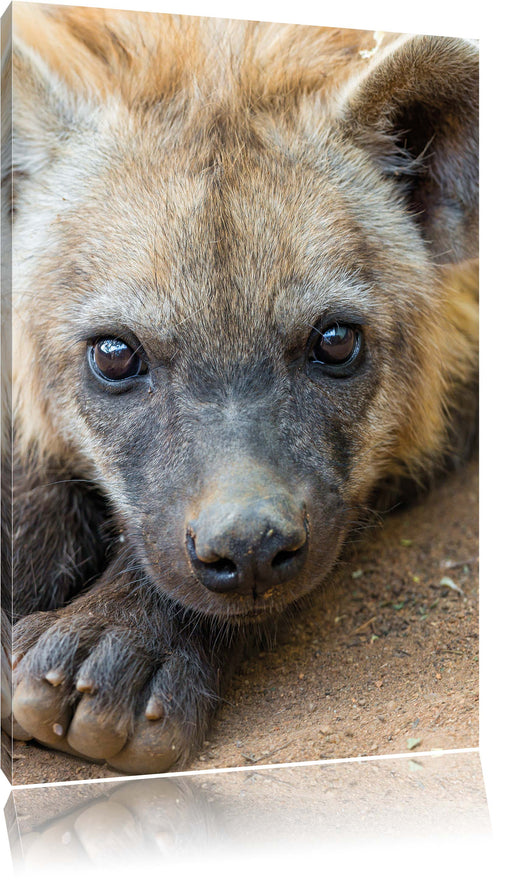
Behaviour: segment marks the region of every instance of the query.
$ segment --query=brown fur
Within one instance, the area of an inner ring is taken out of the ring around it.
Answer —
[[[166,768],[202,737],[209,717],[196,695],[213,707],[217,671],[226,670],[233,637],[225,623],[212,639],[212,622],[243,624],[277,612],[327,577],[341,551],[344,540],[375,500],[398,496],[408,482],[424,483],[441,468],[466,456],[475,438],[477,355],[477,63],[475,47],[461,41],[303,27],[18,4],[14,7],[14,173],[4,175],[5,207],[14,217],[14,296],[13,351],[15,524],[17,612],[34,614],[19,624],[23,686],[18,688],[18,716],[40,741],[88,753],[76,711],[69,744],[34,723],[33,679],[74,654],[84,635],[83,667],[100,656],[112,684],[120,665],[116,650],[102,651],[106,611],[128,642],[140,643],[143,631],[160,662],[194,611],[205,624],[191,671],[171,674],[195,727],[170,748],[165,739],[122,750],[113,764],[128,770]],[[282,506],[305,505],[309,554],[303,572],[257,599],[206,592],[188,570],[181,535],[246,482],[263,498],[277,487]],[[105,334],[145,348],[152,379],[120,400],[92,387],[85,359],[90,341]],[[363,329],[364,354],[350,378],[334,382],[306,359],[313,329],[331,314]],[[156,615],[133,635],[133,585]],[[57,614],[33,612],[61,606],[103,570],[111,562],[94,591]],[[39,550],[33,586],[23,590],[29,571],[25,546],[38,542]],[[111,692],[95,709],[103,727],[116,716]],[[137,745],[135,710],[124,709],[130,746]],[[103,609],[98,633],[88,627],[91,599]],[[66,495],[43,490],[71,480],[78,486]],[[174,604],[163,614],[157,592]],[[55,715],[71,703],[64,693]],[[67,521],[63,534],[54,527],[59,518]],[[119,532],[128,548],[116,546]]]

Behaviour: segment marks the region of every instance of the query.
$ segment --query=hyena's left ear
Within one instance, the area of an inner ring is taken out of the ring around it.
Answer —
[[[472,43],[452,38],[416,36],[402,39],[353,86],[345,104],[344,125],[356,143],[370,153],[386,175],[395,180],[422,230],[423,235],[437,262],[457,262],[477,256],[478,236],[478,50]]]

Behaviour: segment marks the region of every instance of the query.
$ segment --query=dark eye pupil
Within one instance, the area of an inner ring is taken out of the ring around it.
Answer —
[[[113,381],[125,379],[138,374],[141,368],[141,361],[139,357],[127,344],[120,340],[116,339],[101,339],[95,343],[92,349],[92,356],[96,366],[99,371],[105,378]]]
[[[349,360],[357,347],[358,339],[357,331],[350,326],[340,325],[336,323],[325,330],[313,349],[313,356],[316,361],[330,365],[339,365]]]

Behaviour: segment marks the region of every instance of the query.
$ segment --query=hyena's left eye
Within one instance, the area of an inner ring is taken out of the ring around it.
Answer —
[[[312,347],[310,351],[310,362],[319,366],[331,369],[335,372],[354,366],[361,351],[362,335],[359,329],[351,325],[342,324],[335,322],[322,332],[317,332],[312,342]]]
[[[147,372],[147,368],[137,352],[122,340],[113,338],[102,338],[94,342],[89,348],[89,361],[94,372],[102,379],[112,382],[120,382]]]

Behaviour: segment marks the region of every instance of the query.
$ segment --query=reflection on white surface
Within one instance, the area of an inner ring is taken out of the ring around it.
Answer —
[[[438,844],[447,838],[472,843],[489,835],[489,820],[479,757],[477,751],[402,758],[367,759],[363,762],[246,769],[238,771],[101,782],[14,790],[5,809],[15,873],[86,869],[114,868],[118,871],[143,863],[145,869],[201,859],[210,862],[221,856],[241,855],[254,860],[270,850],[340,849],[356,843],[366,846],[395,837]]]

